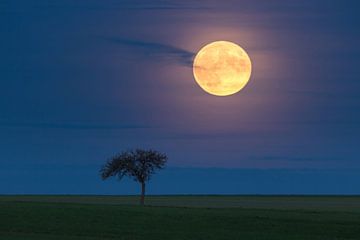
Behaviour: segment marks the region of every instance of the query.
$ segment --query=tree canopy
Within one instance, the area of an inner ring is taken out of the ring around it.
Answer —
[[[163,169],[167,161],[167,156],[164,154],[154,150],[134,149],[136,150],[130,150],[124,151],[116,155],[109,159],[105,165],[100,169],[100,173],[103,180],[104,180],[110,177],[118,177],[116,178],[121,179],[125,176],[129,177],[138,182],[141,183],[142,188],[141,197],[141,204],[144,204],[145,187],[145,183],[150,180],[153,174],[159,169]]]

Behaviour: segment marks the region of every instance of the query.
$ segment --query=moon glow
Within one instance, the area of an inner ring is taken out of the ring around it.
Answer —
[[[196,81],[204,91],[217,96],[227,96],[238,92],[245,87],[250,78],[252,67],[250,58],[243,48],[234,43],[226,41],[217,41],[209,44],[200,49],[200,50],[195,57],[193,64],[193,74]]]

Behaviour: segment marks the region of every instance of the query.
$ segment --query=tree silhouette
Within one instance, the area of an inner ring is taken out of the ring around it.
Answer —
[[[145,194],[145,186],[146,182],[150,180],[151,176],[157,171],[155,170],[163,169],[167,161],[167,156],[164,154],[154,150],[134,149],[136,150],[132,150],[124,151],[119,154],[114,156],[108,160],[106,164],[100,169],[100,173],[103,180],[107,179],[114,176],[121,180],[125,176],[129,177],[141,184],[141,191],[140,204],[144,206]]]

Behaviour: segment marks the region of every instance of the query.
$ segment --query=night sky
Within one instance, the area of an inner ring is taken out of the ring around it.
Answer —
[[[102,182],[98,173],[100,166],[116,152],[133,147],[154,148],[168,154],[169,160],[167,169],[155,176],[149,188],[149,193],[164,194],[170,193],[295,194],[360,194],[360,44],[360,3],[353,1],[330,0],[292,1],[285,0],[263,1],[246,0],[212,1],[129,0],[122,1],[82,0],[32,1],[6,0],[0,2],[0,193],[63,193],[130,194],[139,192],[137,185],[126,180],[120,183],[114,181]],[[192,61],[197,51],[206,44],[218,40],[227,40],[237,43],[246,50],[252,60],[253,72],[248,85],[237,94],[226,97],[212,96],[202,90],[193,79]]]

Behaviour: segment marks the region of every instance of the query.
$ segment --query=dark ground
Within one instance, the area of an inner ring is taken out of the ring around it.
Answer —
[[[112,196],[1,196],[0,201],[0,239],[90,239],[147,239],[206,240],[219,239],[274,240],[311,240],[360,239],[360,197],[312,196],[182,196],[152,196],[147,199],[147,203],[153,206],[140,207],[136,205],[138,198],[131,196],[118,197]]]

